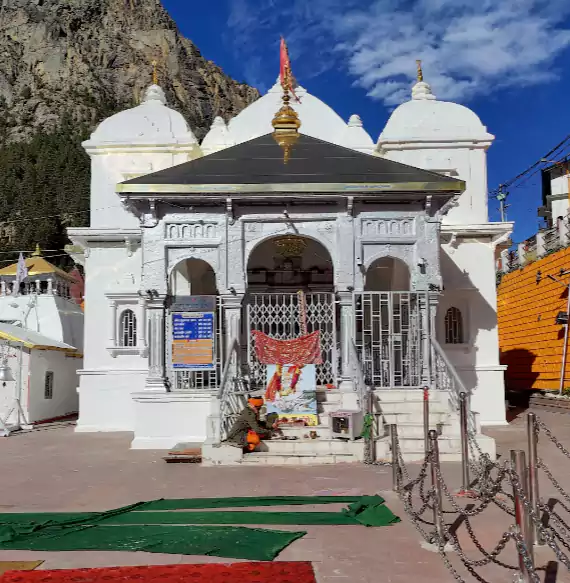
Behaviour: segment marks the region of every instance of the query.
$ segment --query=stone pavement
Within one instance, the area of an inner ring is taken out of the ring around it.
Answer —
[[[281,553],[279,560],[312,561],[320,583],[408,583],[415,579],[424,583],[437,583],[454,580],[437,553],[422,548],[421,538],[407,517],[399,500],[391,490],[391,468],[356,465],[301,467],[249,467],[207,468],[191,464],[165,464],[160,452],[128,450],[130,434],[74,434],[72,425],[63,423],[0,439],[0,512],[47,511],[94,511],[111,509],[142,500],[221,496],[371,494],[380,492],[391,509],[403,519],[401,524],[377,529],[358,527],[290,527],[294,530],[307,530],[308,534]],[[219,558],[115,552],[60,552],[0,551],[0,560],[46,560],[41,569],[129,565],[211,562],[222,562]],[[514,519],[492,504],[471,522],[477,538],[486,549],[492,550]],[[510,448],[526,448],[524,414],[506,427],[487,431],[498,440],[499,453],[507,455]],[[539,453],[566,489],[570,490],[570,460],[542,437]],[[549,569],[541,575],[541,581],[570,583],[570,575],[562,564],[555,573],[554,555],[547,549],[539,549],[536,563]],[[561,441],[570,447],[570,418],[552,413],[538,413]],[[513,571],[493,565],[475,569],[483,580],[492,583],[512,582]],[[442,469],[451,490],[458,488],[460,472],[459,464],[446,464]],[[459,525],[458,534],[468,557],[482,558],[465,532],[465,525]],[[450,552],[449,557],[466,581],[476,581]],[[542,494],[547,498],[557,493],[554,487],[541,475]],[[501,557],[506,563],[517,565],[511,543]],[[417,472],[418,465],[410,465],[410,473]]]

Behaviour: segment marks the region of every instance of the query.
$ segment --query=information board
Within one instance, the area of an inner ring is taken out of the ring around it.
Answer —
[[[215,368],[215,312],[178,312],[172,314],[172,367],[176,369],[199,370],[211,370]]]

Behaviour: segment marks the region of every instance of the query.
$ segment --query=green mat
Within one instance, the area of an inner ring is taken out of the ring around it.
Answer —
[[[384,501],[380,496],[334,497],[308,497],[218,498],[175,500],[159,500],[140,503],[102,513],[0,513],[0,549],[15,550],[121,550],[192,555],[207,555],[255,560],[272,560],[287,546],[307,533],[256,529],[239,527],[189,526],[194,525],[346,525],[384,526],[398,522],[398,518],[384,505]],[[213,511],[191,512],[183,510],[296,505],[332,504],[341,502],[351,504],[340,512]]]

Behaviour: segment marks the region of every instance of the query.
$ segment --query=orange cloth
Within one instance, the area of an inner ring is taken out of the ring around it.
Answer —
[[[261,440],[258,434],[252,430],[248,430],[247,437],[247,448],[250,452],[255,450],[255,449],[261,442]]]
[[[248,403],[253,406],[259,408],[263,406],[264,402],[263,398],[259,397],[253,397],[248,399]]]

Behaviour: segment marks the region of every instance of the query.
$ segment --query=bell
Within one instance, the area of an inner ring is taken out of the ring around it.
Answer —
[[[11,368],[10,367],[6,365],[2,365],[1,367],[0,365],[0,382],[10,382],[15,381],[14,377],[13,377]]]

